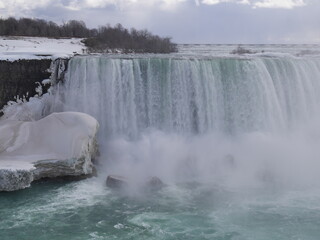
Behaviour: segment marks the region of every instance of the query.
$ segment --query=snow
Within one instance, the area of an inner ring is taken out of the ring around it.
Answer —
[[[12,120],[27,121],[33,121],[38,120],[49,114],[54,111],[51,107],[51,104],[54,98],[54,96],[51,91],[50,87],[47,93],[39,97],[39,96],[30,97],[28,102],[25,97],[20,98],[18,97],[13,101],[9,101],[6,106],[1,110],[3,114],[2,119]],[[0,149],[1,152],[1,146]]]
[[[1,165],[0,163],[1,169],[7,170],[11,170],[14,171],[18,169],[22,170],[26,170],[30,171],[35,169],[35,168],[33,164],[29,162],[9,160],[1,160]]]
[[[67,58],[72,56],[76,54],[83,54],[86,50],[86,48],[82,42],[81,43],[82,38],[64,38],[60,39],[37,37],[8,37],[0,36],[0,60],[15,61],[21,59],[46,59]]]
[[[44,79],[44,81],[43,79],[41,83],[44,85],[50,85],[51,83],[51,79]]]
[[[51,159],[67,159],[81,156],[83,146],[88,144],[88,140],[93,139],[96,133],[98,123],[94,118],[84,113],[70,112],[64,112],[62,113],[54,113],[38,121],[31,121],[27,122],[10,120],[4,120],[0,121],[0,165],[3,158],[14,160],[22,160],[26,162],[34,162],[38,160]]]
[[[77,175],[90,174],[92,171],[92,164],[91,160],[94,156],[97,150],[96,141],[96,136],[98,128],[98,122],[92,117],[84,113],[72,112],[65,112],[61,113],[54,113],[37,121],[21,121],[9,119],[0,120],[0,190],[10,191],[28,187],[34,179],[39,179],[43,177],[53,177],[69,175]]]

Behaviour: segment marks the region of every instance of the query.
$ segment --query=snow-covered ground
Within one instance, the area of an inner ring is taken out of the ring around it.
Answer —
[[[52,38],[32,37],[8,37],[0,36],[0,60],[4,60],[13,61],[21,59],[28,59],[59,58],[70,57],[76,54],[80,54],[84,53],[86,48],[83,43],[81,43],[82,38],[72,38],[56,39]]]

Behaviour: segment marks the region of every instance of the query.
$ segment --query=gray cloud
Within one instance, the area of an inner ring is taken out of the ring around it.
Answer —
[[[0,0],[0,9],[5,10],[7,14],[21,14],[25,12],[31,11],[35,9],[46,7],[58,7],[65,8],[69,10],[79,11],[80,10],[94,8],[104,8],[110,6],[115,6],[121,9],[128,9],[133,8],[137,6],[145,8],[152,7],[156,6],[163,10],[172,10],[184,3],[192,1],[196,6],[205,5],[216,5],[225,3],[245,5],[248,5],[254,8],[285,8],[290,9],[296,7],[300,7],[305,5],[305,0],[36,0],[38,1],[30,0]]]
[[[35,4],[33,0],[16,0],[10,1],[0,0],[0,13],[3,17],[12,16],[22,16],[42,18],[59,22],[63,20],[76,19],[85,21],[89,27],[96,27],[107,23],[114,24],[121,22],[125,27],[146,28],[157,34],[164,36],[172,36],[174,41],[181,43],[320,43],[320,28],[318,24],[320,20],[320,2],[315,0],[186,0],[59,0],[38,0]]]

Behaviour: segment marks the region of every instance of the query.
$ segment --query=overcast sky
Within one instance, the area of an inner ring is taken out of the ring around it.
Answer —
[[[3,19],[10,16],[40,18],[60,23],[71,19],[82,20],[90,27],[95,27],[109,23],[113,25],[119,23],[128,28],[147,29],[156,34],[163,36],[171,36],[175,42],[180,43],[320,43],[320,0],[0,0],[0,14]]]

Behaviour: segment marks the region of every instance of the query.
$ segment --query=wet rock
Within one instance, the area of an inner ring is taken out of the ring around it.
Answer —
[[[151,190],[157,190],[163,187],[164,185],[164,183],[157,177],[154,176],[150,178],[146,183],[146,187]]]
[[[141,182],[130,181],[130,180],[122,176],[116,175],[110,175],[107,177],[106,184],[107,186],[113,189],[121,189],[129,187],[141,189],[139,190],[157,190],[163,187],[164,183],[157,177],[150,177],[148,180]]]
[[[114,175],[110,175],[107,177],[106,184],[109,188],[116,189],[121,189],[128,186],[128,179],[125,178],[125,177]]]

